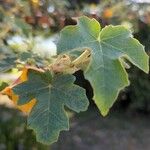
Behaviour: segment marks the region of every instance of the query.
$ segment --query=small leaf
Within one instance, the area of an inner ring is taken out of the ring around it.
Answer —
[[[0,82],[0,91],[1,91],[7,87],[8,85],[8,83],[4,82]]]
[[[31,52],[23,52],[21,53],[20,53],[19,57],[20,61],[27,61],[27,60],[32,58],[32,56]]]
[[[66,113],[64,109],[64,105],[73,110],[77,112],[84,111],[87,109],[88,105],[88,101],[85,94],[85,90],[78,86],[73,84],[75,79],[73,75],[56,75],[53,77],[50,71],[44,72],[39,72],[34,70],[30,70],[28,73],[28,80],[14,87],[13,90],[15,94],[19,95],[19,99],[18,103],[22,105],[22,104],[26,104],[30,102],[31,99],[36,98],[37,102],[29,115],[27,123],[29,127],[30,128],[34,130],[37,136],[38,141],[43,143],[48,144],[52,143],[56,141],[61,130],[68,130],[69,127],[67,114]]]
[[[24,35],[28,36],[31,31],[32,31],[32,27],[23,20],[21,19],[15,18],[15,25],[20,29],[21,29]]]
[[[17,64],[15,63],[16,57],[7,57],[1,60],[0,61],[0,72],[3,72],[7,71],[12,68]]]
[[[94,100],[101,112],[104,116],[107,114],[111,106],[112,106],[116,99],[120,90],[129,85],[128,76],[122,63],[121,59],[124,58],[128,59],[132,63],[139,68],[148,73],[149,69],[149,56],[145,53],[144,48],[137,40],[133,38],[131,32],[122,26],[113,26],[111,25],[107,26],[101,30],[100,24],[94,19],[90,19],[86,17],[80,17],[76,26],[69,26],[65,28],[61,31],[60,39],[58,43],[58,53],[63,53],[70,52],[78,50],[83,50],[86,48],[91,50],[91,61],[88,67],[88,69],[85,73],[85,77],[89,80],[94,90]]]

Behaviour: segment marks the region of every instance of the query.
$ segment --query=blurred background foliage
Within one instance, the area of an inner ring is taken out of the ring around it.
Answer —
[[[66,25],[72,25],[76,24],[75,18],[84,15],[97,19],[103,27],[110,24],[116,25],[121,24],[132,31],[134,35],[145,47],[147,53],[150,54],[150,0],[0,0],[0,73],[0,88],[1,90],[14,80],[18,74],[19,70],[18,68],[25,64],[39,67],[48,65],[53,59],[57,53],[56,43],[58,38],[59,31]],[[13,109],[5,108],[4,106],[0,106],[0,150],[7,149],[20,149],[18,150],[27,149],[49,149],[35,142],[35,138],[33,133],[25,129],[23,121],[25,117],[17,111]],[[129,71],[129,77],[131,81],[131,85],[121,92],[117,102],[111,112],[116,111],[138,113],[148,115],[150,114],[150,75],[145,74],[136,68],[132,67]],[[95,106],[91,100],[92,98],[92,90],[88,82],[84,78],[82,72],[74,74],[77,76],[77,84],[86,88],[88,97],[92,104],[90,109],[95,109]],[[5,98],[1,96],[0,101]],[[27,148],[23,148],[25,144]],[[55,145],[55,147],[59,148]]]

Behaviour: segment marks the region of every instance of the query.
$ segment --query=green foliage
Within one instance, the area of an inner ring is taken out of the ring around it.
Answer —
[[[31,26],[29,24],[25,23],[26,22],[20,19],[17,19],[16,17],[15,21],[15,25],[19,28],[20,28],[23,34],[27,36],[30,34],[31,34],[32,30]]]
[[[84,111],[86,110],[88,105],[88,101],[86,97],[84,89],[78,86],[73,84],[74,80],[75,80],[73,76],[71,75],[57,75],[53,77],[52,76],[51,72],[48,71],[44,73],[40,73],[36,71],[29,71],[28,77],[29,77],[28,81],[25,82],[13,88],[13,90],[16,94],[20,96],[19,100],[19,104],[25,104],[29,102],[32,98],[36,98],[37,102],[33,109],[28,118],[28,126],[36,132],[37,138],[38,141],[47,144],[49,144],[57,140],[60,131],[63,130],[67,130],[69,129],[68,118],[66,113],[64,110],[64,106],[66,106],[72,110],[76,111],[77,112]]]
[[[78,70],[83,70],[86,79],[90,81],[94,91],[94,96],[93,98],[103,116],[105,116],[115,101],[120,90],[129,85],[128,75],[125,69],[126,65],[126,60],[130,62],[148,74],[149,68],[149,60],[148,55],[144,52],[144,48],[137,40],[133,38],[131,32],[122,26],[107,26],[101,30],[100,24],[94,19],[90,19],[86,17],[80,17],[77,25],[65,27],[62,31],[57,45],[59,55],[46,60],[34,54],[29,51],[17,54],[16,55],[16,60],[10,61],[10,57],[4,58],[1,62],[2,70],[7,70],[12,67],[14,67],[14,63],[20,63],[22,67],[31,66],[26,68],[27,74],[24,71],[23,74],[15,84],[14,88],[9,90],[14,90],[9,96],[20,105],[28,104],[32,99],[36,99],[36,103],[32,108],[27,120],[28,127],[34,130],[38,141],[46,144],[50,144],[56,141],[60,131],[69,129],[68,117],[64,107],[66,106],[70,109],[76,112],[85,111],[89,104],[85,94],[85,90],[82,88],[74,84],[75,78],[72,74]]]
[[[60,38],[58,45],[58,52],[61,53],[71,52],[72,51],[88,49],[91,50],[91,60],[88,68],[85,73],[85,77],[89,80],[94,90],[94,100],[101,112],[104,116],[108,113],[109,109],[113,104],[117,97],[120,90],[129,85],[128,76],[126,72],[122,62],[125,61],[121,58],[125,58],[131,62],[136,66],[146,72],[150,71],[149,70],[148,61],[149,61],[148,56],[144,51],[144,47],[135,39],[132,36],[131,32],[122,26],[110,26],[112,25],[106,27],[101,30],[100,24],[94,19],[90,19],[86,17],[82,17],[78,20],[78,24],[75,26],[69,26],[62,30]]]
[[[8,83],[4,82],[0,82],[0,91],[1,91],[8,86],[9,86]]]
[[[17,64],[15,63],[16,57],[11,57],[9,56],[5,58],[0,61],[0,72],[4,72],[7,71],[12,68]]]

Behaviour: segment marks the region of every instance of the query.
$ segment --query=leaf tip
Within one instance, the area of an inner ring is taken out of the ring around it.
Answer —
[[[102,116],[105,117],[106,117],[109,112],[109,108],[108,110],[102,110],[100,111]]]

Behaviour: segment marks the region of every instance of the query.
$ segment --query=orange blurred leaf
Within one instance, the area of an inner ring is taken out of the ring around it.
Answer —
[[[113,13],[111,9],[110,8],[106,8],[103,13],[103,17],[107,19],[111,18],[113,15]]]
[[[18,84],[22,83],[23,82],[27,81],[28,77],[27,78],[28,69],[32,69],[30,68],[23,68],[22,72],[19,78],[10,86],[5,88],[1,93],[6,95],[9,96],[9,97],[14,103],[17,109],[18,109],[25,113],[29,114],[36,102],[36,99],[32,99],[29,103],[22,105],[18,106],[20,105],[17,105],[17,102],[19,98],[19,96],[15,94],[14,93],[12,90],[12,88]]]

